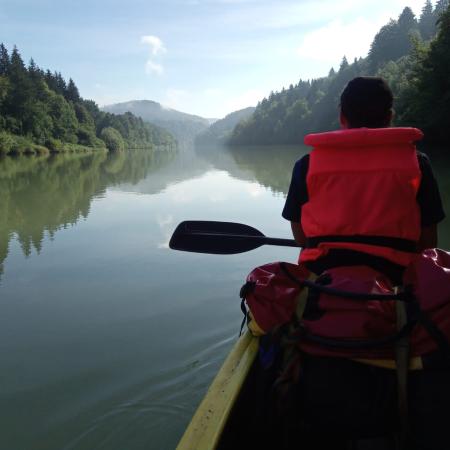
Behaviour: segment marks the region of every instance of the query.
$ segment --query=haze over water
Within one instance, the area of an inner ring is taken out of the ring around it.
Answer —
[[[173,449],[208,386],[237,337],[241,320],[239,289],[249,271],[257,265],[277,260],[296,261],[296,249],[266,246],[251,252],[229,256],[219,256],[177,252],[167,249],[169,239],[178,222],[189,219],[234,221],[252,225],[270,237],[290,237],[290,225],[280,217],[294,161],[308,150],[304,148],[272,148],[232,150],[207,148],[178,154],[138,151],[128,153],[6,158],[0,160],[0,342],[3,351],[0,361],[0,424],[0,448],[10,450]],[[437,157],[432,159],[448,215],[450,208],[449,163]],[[450,249],[450,231],[447,218],[440,227],[440,247]]]

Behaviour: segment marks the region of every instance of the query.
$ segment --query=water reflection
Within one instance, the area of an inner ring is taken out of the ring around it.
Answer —
[[[225,170],[236,178],[249,181],[254,181],[260,185],[270,189],[273,193],[286,195],[288,190],[293,166],[296,160],[308,152],[310,148],[303,146],[284,146],[279,147],[269,146],[236,147],[212,146],[206,147],[198,147],[196,150],[199,155],[211,162],[214,167],[218,169]]]
[[[97,152],[89,154],[5,157],[0,160],[0,247],[0,276],[3,272],[3,263],[8,255],[9,243],[15,235],[25,256],[29,256],[33,248],[40,253],[45,233],[52,239],[58,229],[74,225],[80,220],[88,217],[92,200],[103,196],[107,188],[125,183],[135,184],[150,174],[159,170],[175,158],[175,153],[166,151],[141,151],[111,153]]]

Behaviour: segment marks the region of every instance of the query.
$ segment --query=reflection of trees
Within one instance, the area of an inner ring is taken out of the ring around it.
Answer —
[[[277,193],[287,194],[293,167],[295,161],[308,152],[308,148],[304,147],[277,146],[227,147],[223,147],[205,146],[196,150],[203,157],[212,162],[216,168],[226,170],[233,176],[240,179],[249,180],[253,180]]]
[[[140,150],[124,153],[106,153],[98,152],[87,154],[66,154],[34,157],[24,156],[0,158],[0,275],[3,269],[2,264],[6,258],[11,237],[16,236],[25,255],[29,255],[33,247],[39,253],[46,232],[52,237],[58,229],[75,224],[80,218],[88,216],[92,199],[103,194],[109,186],[129,182],[134,184],[152,172],[164,166],[173,158],[174,154],[169,152]]]

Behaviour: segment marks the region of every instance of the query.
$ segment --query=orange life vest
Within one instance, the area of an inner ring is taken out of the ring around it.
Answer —
[[[411,260],[421,233],[420,209],[416,198],[421,179],[421,175],[414,142],[423,137],[422,131],[414,128],[385,128],[377,129],[359,128],[307,135],[303,142],[314,147],[311,153],[306,181],[309,200],[302,206],[301,224],[308,243],[300,254],[300,262],[314,261],[324,256],[332,249],[349,249],[383,258],[406,267]]]

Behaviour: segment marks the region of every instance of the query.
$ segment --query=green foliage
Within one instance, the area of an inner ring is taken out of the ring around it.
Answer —
[[[42,152],[44,144],[51,152],[80,151],[86,148],[105,148],[105,144],[100,138],[100,132],[105,128],[110,127],[119,133],[120,140],[112,140],[122,148],[149,148],[161,144],[171,148],[175,146],[175,140],[165,131],[146,123],[129,113],[121,115],[108,114],[100,111],[95,102],[82,99],[77,87],[71,78],[67,84],[60,73],[41,70],[32,59],[26,68],[16,46],[10,56],[4,44],[0,44],[0,130],[15,136],[11,148],[5,144],[2,153]]]
[[[196,136],[195,142],[199,145],[206,145],[218,143],[227,143],[235,126],[241,121],[250,117],[253,113],[255,109],[254,107],[250,107],[228,114],[225,118],[215,122],[204,132]]]
[[[436,31],[436,20],[432,4],[430,0],[426,0],[425,4],[422,9],[419,24],[419,28],[422,39],[427,40],[431,39],[434,35]]]
[[[288,90],[274,93],[260,102],[252,116],[236,125],[229,140],[230,144],[239,145],[295,144],[301,143],[304,135],[311,132],[318,132],[338,128],[338,108],[340,95],[347,82],[357,76],[377,75],[385,78],[393,90],[395,98],[395,124],[407,126],[415,125],[424,130],[428,139],[442,144],[447,140],[446,136],[449,125],[450,109],[450,8],[448,0],[439,0],[434,10],[428,0],[425,4],[418,22],[411,9],[406,7],[397,20],[392,20],[381,28],[373,40],[368,57],[364,59],[356,59],[350,64],[344,56],[338,71],[331,69],[327,77],[306,81],[301,81],[296,85],[291,85]],[[435,21],[439,15],[437,36]]]
[[[120,132],[115,129],[111,127],[105,127],[100,134],[101,139],[105,142],[106,146],[109,150],[116,151],[125,150],[125,145],[124,141]]]
[[[63,144],[59,139],[54,138],[50,138],[45,141],[45,146],[51,151],[57,153],[63,152],[64,149]]]
[[[435,6],[434,14],[436,22],[439,21],[440,17],[446,12],[450,5],[450,1],[448,0],[438,0]]]
[[[394,61],[403,56],[409,53],[412,47],[412,43],[411,39],[419,36],[419,26],[411,9],[406,6],[397,21],[391,20],[388,24],[382,27],[375,37],[371,45],[368,59],[370,71],[373,73],[385,63],[390,61]]]
[[[412,123],[423,128],[429,140],[441,143],[447,141],[450,113],[450,6],[441,15],[439,21],[439,30],[435,40],[430,43],[429,51],[423,50],[419,55],[417,64],[411,82],[411,89],[405,93],[405,110],[402,117],[403,123]]]
[[[14,142],[13,136],[10,134],[4,131],[0,131],[0,154],[6,154],[10,153],[11,150]]]

